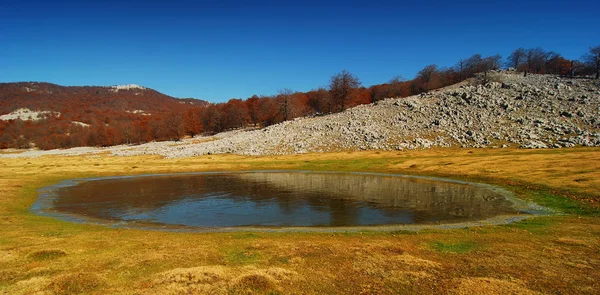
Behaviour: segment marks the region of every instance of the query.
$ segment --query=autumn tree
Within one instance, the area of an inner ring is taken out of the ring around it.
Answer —
[[[250,118],[247,106],[241,99],[230,99],[228,102],[222,105],[222,123],[224,129],[233,129],[240,128],[246,126],[250,122]]]
[[[247,99],[246,99],[245,103],[247,107],[249,116],[250,118],[250,122],[255,126],[259,123],[258,114],[259,116],[258,107],[258,103],[260,98],[256,95],[253,95],[253,96]]]
[[[257,109],[258,119],[263,128],[264,127],[269,126],[277,123],[277,117],[279,113],[279,106],[273,97],[262,97],[257,104]]]
[[[332,113],[332,102],[330,92],[326,89],[321,87],[316,90],[309,91],[307,94],[308,98],[308,106],[312,109],[313,113],[318,113],[322,114],[327,113]]]
[[[223,131],[222,114],[220,106],[216,105],[210,105],[207,107],[202,109],[201,116],[205,132],[212,133],[217,133]]]
[[[288,89],[279,90],[279,94],[275,98],[276,103],[279,107],[278,121],[285,121],[289,120],[306,115],[310,112],[308,104],[309,98],[307,94],[300,92],[293,92]]]
[[[348,100],[347,107],[353,107],[359,105],[367,104],[372,102],[371,95],[371,93],[369,89],[362,87],[360,87],[351,92],[349,102]]]
[[[341,111],[344,111],[348,100],[352,91],[362,85],[358,78],[346,70],[343,71],[333,76],[331,79],[329,87],[331,95],[332,101],[339,106]]]
[[[184,128],[183,121],[180,115],[175,112],[173,112],[166,115],[163,119],[158,122],[158,135],[154,138],[162,140],[177,140],[183,137],[184,132]]]
[[[407,95],[406,93],[406,89],[404,86],[406,80],[403,76],[397,75],[388,81],[389,87],[387,95],[389,97],[402,97]]]
[[[133,124],[129,123],[125,123],[123,124],[119,124],[118,129],[119,130],[121,131],[123,139],[127,145],[132,143],[133,133]]]
[[[389,93],[390,85],[385,83],[379,85],[375,85],[371,87],[371,96],[372,94],[371,100],[374,102],[382,100],[389,97],[388,94]]]
[[[150,123],[148,119],[142,119],[135,121],[133,124],[133,142],[138,143],[147,142],[151,140],[152,140]]]
[[[594,47],[590,47],[589,52],[587,53],[583,56],[583,60],[586,64],[587,65],[595,70],[595,77],[596,79],[600,79],[600,45]]]
[[[304,116],[308,115],[311,111],[309,106],[308,105],[308,101],[309,99],[307,94],[302,92],[295,92],[292,96],[292,101],[293,109],[292,118],[295,118]]]
[[[570,73],[572,68],[572,62],[564,58],[558,54],[552,54],[554,55],[550,56],[546,63],[547,73],[550,73],[560,75],[566,75]]]
[[[184,115],[183,122],[184,126],[184,130],[186,134],[192,137],[201,133],[202,131],[202,122],[200,117],[201,115],[201,107],[196,107],[187,110]]]
[[[441,84],[439,72],[437,65],[432,64],[425,67],[417,73],[417,77],[415,79],[417,90],[419,92],[427,91],[433,89],[441,87]]]

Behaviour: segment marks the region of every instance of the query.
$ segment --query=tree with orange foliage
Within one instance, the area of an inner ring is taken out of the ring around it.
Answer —
[[[159,124],[159,135],[156,139],[171,140],[176,140],[181,139],[184,133],[183,130],[183,121],[180,115],[176,112],[172,112],[167,115]]]
[[[192,137],[201,133],[202,131],[202,122],[200,117],[201,115],[201,107],[196,107],[187,110],[184,115],[183,122],[184,126],[184,130],[186,134]]]
[[[571,61],[567,60],[561,56],[557,54],[554,54],[547,62],[547,73],[550,73],[560,75],[564,75],[562,76],[569,74],[569,73],[571,69]]]
[[[149,121],[145,119],[141,119],[136,121],[133,123],[133,136],[132,138],[134,142],[139,143],[147,142],[151,140],[151,130]]]
[[[201,113],[202,123],[204,127],[204,131],[212,134],[220,132],[224,130],[222,122],[222,113],[220,105],[210,105],[203,109]]]
[[[279,94],[276,96],[276,100],[279,106],[279,111],[281,118],[282,116],[282,121],[286,121],[290,119],[291,117],[290,113],[292,112],[291,100],[292,92],[290,89],[281,89],[283,90],[279,90]]]
[[[438,69],[437,65],[432,64],[425,67],[420,71],[418,73],[416,79],[415,77],[417,87],[419,90],[419,92],[429,91],[430,90],[439,88],[442,85],[440,77],[440,73]]]
[[[359,105],[368,104],[372,102],[370,90],[363,87],[361,88],[355,89],[355,90],[351,92],[349,101],[348,102],[347,107],[350,108]]]
[[[250,117],[250,121],[255,127],[259,122],[259,118],[258,103],[260,98],[256,95],[253,95],[253,96],[247,99],[246,99],[245,103],[247,107],[249,116]]]
[[[264,127],[278,123],[277,118],[276,118],[279,113],[279,106],[273,97],[263,97],[258,101],[257,105],[258,115],[258,119],[263,128]]]
[[[233,129],[240,128],[246,126],[250,122],[250,118],[247,106],[241,99],[231,99],[222,106],[222,123],[225,130],[229,129]]]
[[[308,100],[307,102],[308,106],[312,109],[313,113],[332,113],[332,104],[330,92],[324,88],[319,88],[319,89],[311,91],[307,93]]]

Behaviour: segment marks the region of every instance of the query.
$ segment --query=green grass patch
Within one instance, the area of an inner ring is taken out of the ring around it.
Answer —
[[[581,201],[569,198],[565,196],[561,196],[553,194],[546,190],[536,191],[532,192],[533,201],[540,205],[550,208],[555,209],[563,213],[572,215],[591,216],[600,216],[600,209],[591,206]]]
[[[461,254],[468,253],[476,249],[479,246],[474,242],[461,242],[453,243],[437,242],[433,242],[428,245],[434,250],[444,253],[452,253]]]
[[[502,226],[510,228],[515,228],[529,231],[529,232],[537,234],[547,234],[550,232],[550,228],[554,223],[553,219],[548,217],[533,217],[535,218],[530,218],[517,222],[509,224],[503,225]]]
[[[440,176],[462,181],[480,182],[495,185],[512,192],[520,198],[554,210],[562,214],[595,217],[600,217],[600,208],[595,207],[576,197],[584,194],[582,193],[565,189],[559,190],[553,190],[547,187],[541,185],[525,183],[517,179],[512,179],[513,184],[507,185],[501,181],[492,178],[482,177],[476,177],[472,178],[448,176],[444,175],[438,175]]]
[[[381,159],[365,159],[343,160],[322,160],[307,162],[305,162],[296,169],[301,170],[310,170],[333,171],[372,171],[380,169],[383,167],[387,167],[390,163],[388,158],[383,158]]]
[[[392,235],[416,235],[420,233],[418,231],[408,230],[398,230],[396,231],[392,231],[387,234]]]
[[[252,264],[258,259],[259,255],[258,251],[253,249],[246,249],[234,248],[226,251],[225,262],[230,265],[245,265]]]

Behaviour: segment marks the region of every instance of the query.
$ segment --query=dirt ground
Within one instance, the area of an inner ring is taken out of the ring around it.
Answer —
[[[122,157],[99,155],[69,157],[57,156],[0,160],[0,293],[7,294],[444,294],[598,294],[600,290],[600,148],[542,150],[490,149],[439,149],[403,152],[360,152],[260,157],[217,155],[180,159],[164,159],[156,156]],[[194,171],[257,170],[285,169],[380,172],[439,176],[498,185],[511,191],[520,197],[555,209],[562,213],[553,216],[532,218],[508,225],[485,226],[462,229],[382,232],[372,231],[337,233],[274,233],[266,232],[184,233],[111,228],[99,225],[72,223],[32,214],[29,209],[37,197],[35,189],[67,179],[84,177]]]

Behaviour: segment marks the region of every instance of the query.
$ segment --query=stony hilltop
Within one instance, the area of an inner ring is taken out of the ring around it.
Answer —
[[[599,80],[565,78],[549,75],[527,75],[505,71],[488,74],[489,82],[475,83],[476,79],[431,92],[405,98],[391,98],[367,105],[359,106],[337,114],[296,119],[258,130],[244,131],[240,130],[221,133],[214,136],[189,139],[178,142],[159,142],[133,146],[119,146],[101,149],[97,148],[79,148],[57,151],[32,151],[11,155],[34,156],[41,154],[74,154],[105,151],[109,151],[116,155],[158,154],[168,157],[187,157],[208,154],[230,153],[248,155],[268,155],[355,150],[391,150],[420,149],[436,147],[495,148],[511,147],[532,148],[558,148],[580,146],[600,146],[600,84]]]

